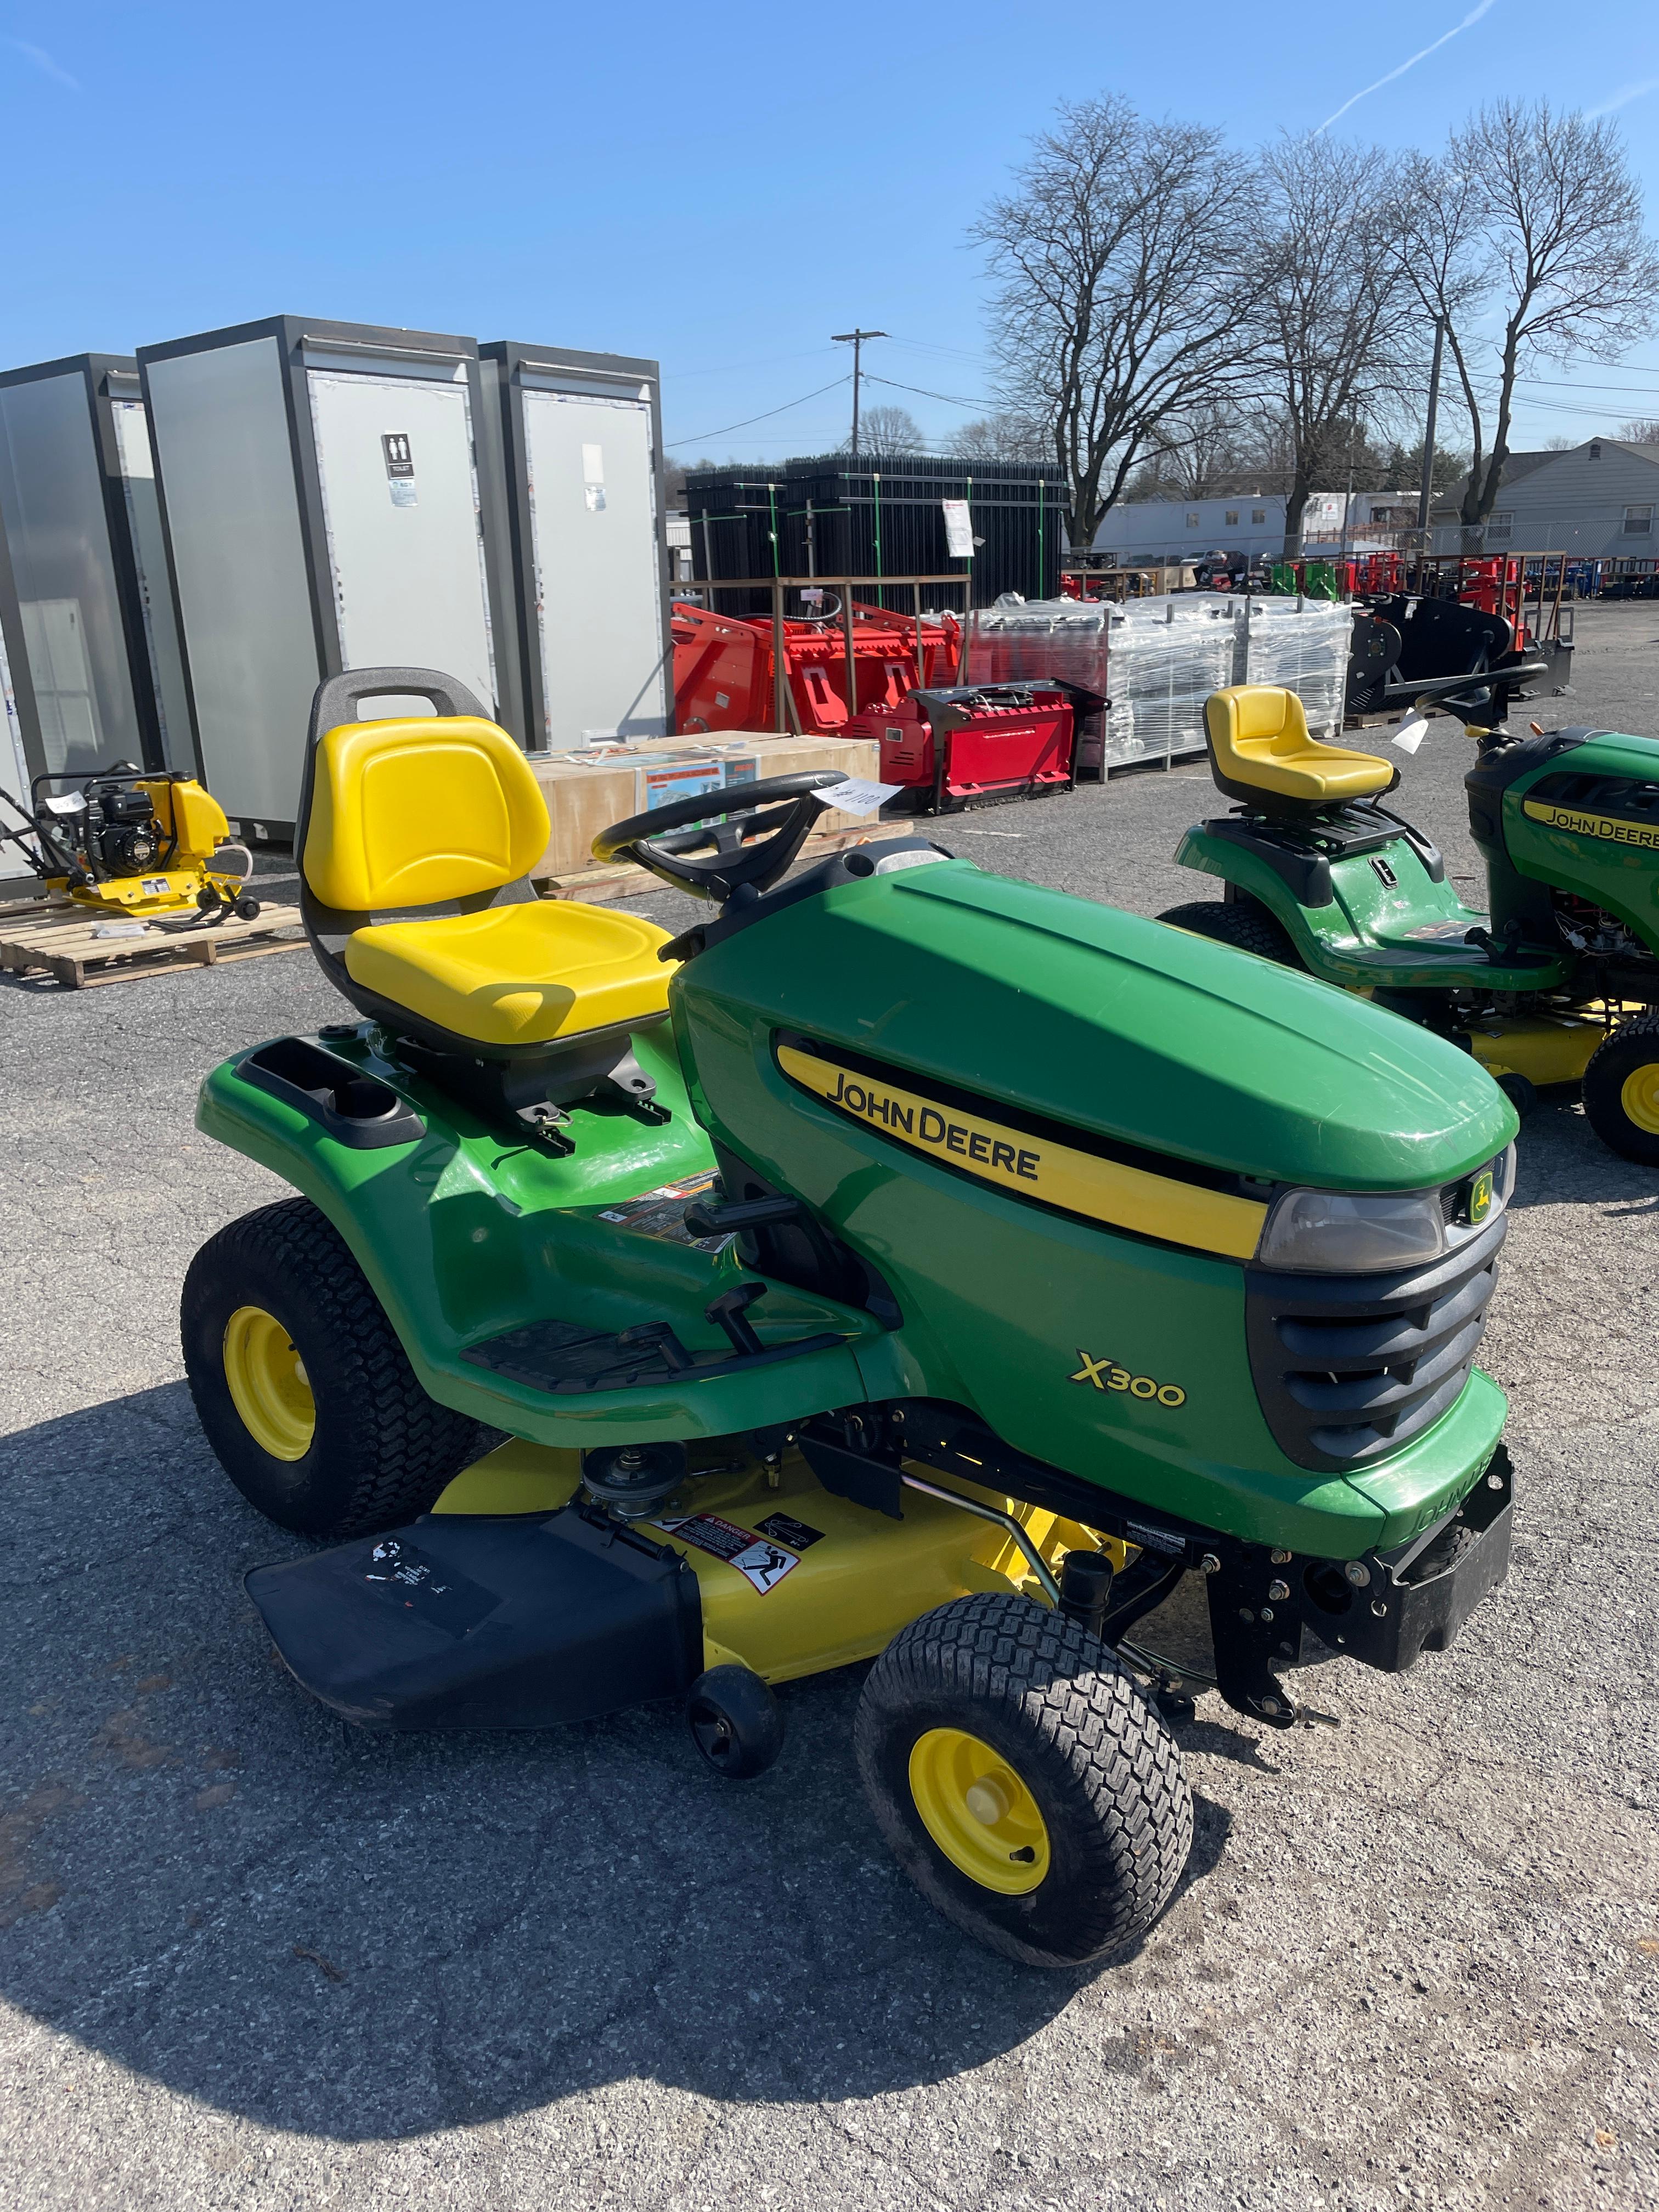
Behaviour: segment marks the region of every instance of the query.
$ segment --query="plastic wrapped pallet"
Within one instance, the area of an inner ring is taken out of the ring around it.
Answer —
[[[1085,772],[1191,752],[1203,746],[1203,704],[1210,691],[1232,682],[1238,633],[1238,604],[1227,594],[1179,594],[1115,604],[1059,600],[1025,602],[1010,594],[970,617],[963,682],[977,684],[1042,679],[1067,679],[1110,698],[1104,715],[1088,718],[1080,734],[1077,765]]]
[[[1109,634],[1109,708],[1105,717],[1103,767],[1106,769],[1189,755],[1204,748],[1204,706],[1210,694],[1235,682],[1240,637],[1240,603],[1226,594],[1183,594],[1133,601],[1112,609]]]
[[[1344,715],[1347,667],[1352,629],[1352,610],[1347,604],[1310,599],[1267,597],[1249,599],[1245,627],[1244,668],[1239,679],[1295,690],[1303,702],[1310,732],[1317,738],[1339,736]]]
[[[1038,680],[1066,680],[1104,696],[1108,693],[1108,618],[1118,610],[1106,603],[1085,603],[1066,599],[1030,602],[1006,593],[990,607],[975,610],[969,617],[959,683],[980,684]]]

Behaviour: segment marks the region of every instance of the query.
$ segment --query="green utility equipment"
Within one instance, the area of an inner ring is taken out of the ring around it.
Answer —
[[[1305,1717],[1286,1675],[1332,1652],[1395,1671],[1445,1645],[1508,1567],[1511,1495],[1501,1392],[1473,1364],[1505,1230],[1516,1116],[1487,1074],[1443,1040],[1316,982],[1108,907],[986,873],[918,837],[844,852],[787,878],[835,774],[786,775],[731,793],[689,797],[606,830],[595,854],[634,860],[712,909],[677,939],[624,911],[534,898],[524,874],[547,842],[546,811],[523,756],[456,683],[427,670],[380,669],[332,678],[317,694],[296,837],[305,918],[319,959],[361,1017],[240,1052],[205,1080],[199,1124],[301,1193],[224,1228],[193,1261],[182,1298],[185,1364],[206,1434],[243,1494],[285,1528],[345,1540],[253,1571],[246,1584],[293,1675],[335,1712],[373,1729],[535,1728],[674,1698],[716,1771],[757,1774],[781,1744],[780,1682],[867,1661],[855,1750],[875,1819],[922,1893],[983,1942],[1033,1964],[1079,1961],[1141,1934],[1170,1899],[1190,1849],[1192,1801],[1167,1717],[1195,1686],[1279,1729]],[[1179,1668],[1139,1629],[1186,1579],[1208,1619],[1212,1667]],[[426,697],[434,715],[360,721],[374,695]]]
[[[1629,1159],[1659,1165],[1659,741],[1583,727],[1514,734],[1504,725],[1515,686],[1543,670],[1528,663],[1498,675],[1452,677],[1423,687],[1419,709],[1438,704],[1461,719],[1480,750],[1466,777],[1471,834],[1485,864],[1489,893],[1485,910],[1463,904],[1432,842],[1381,802],[1400,774],[1382,758],[1311,740],[1297,696],[1278,688],[1242,685],[1211,696],[1205,723],[1212,775],[1235,810],[1187,831],[1176,860],[1225,883],[1225,902],[1194,902],[1167,911],[1163,920],[1359,992],[1471,1050],[1524,1110],[1540,1085],[1581,1082],[1586,1115],[1603,1141]]]

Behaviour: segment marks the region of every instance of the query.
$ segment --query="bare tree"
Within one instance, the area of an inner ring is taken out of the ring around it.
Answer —
[[[1452,155],[1436,162],[1419,157],[1407,171],[1402,194],[1401,275],[1429,313],[1442,319],[1474,444],[1460,511],[1465,550],[1480,550],[1509,458],[1516,380],[1535,358],[1563,362],[1577,355],[1612,361],[1652,330],[1659,299],[1659,254],[1643,230],[1641,192],[1630,174],[1618,128],[1609,121],[1505,100],[1482,110],[1467,125]]]
[[[1042,461],[1050,459],[1054,450],[1051,438],[1043,425],[1013,410],[1001,410],[973,421],[949,434],[949,450],[951,457],[983,461]]]
[[[925,451],[928,441],[908,410],[900,404],[883,404],[863,408],[860,416],[860,449],[861,455],[894,454]]]
[[[1621,424],[1618,435],[1621,441],[1638,445],[1659,445],[1659,418],[1635,418]]]
[[[1241,477],[1252,474],[1248,426],[1235,410],[1212,404],[1194,410],[1184,422],[1166,424],[1166,438],[1151,463],[1151,480],[1162,495],[1186,501],[1222,496],[1238,489]]]
[[[1239,338],[1243,307],[1219,132],[1196,125],[1147,122],[1121,96],[1060,103],[1054,128],[1039,137],[1011,192],[991,201],[971,231],[999,283],[992,313],[999,394],[1009,410],[1048,425],[1051,453],[1068,488],[1067,530],[1072,544],[1086,548],[1137,462],[1164,430],[1229,389],[1240,378]]]
[[[1392,166],[1385,154],[1322,137],[1285,138],[1261,155],[1249,206],[1255,307],[1267,363],[1267,380],[1290,449],[1285,543],[1287,557],[1300,551],[1303,514],[1310,492],[1346,466],[1358,439],[1390,396],[1395,343],[1406,319],[1406,305],[1397,287]]]

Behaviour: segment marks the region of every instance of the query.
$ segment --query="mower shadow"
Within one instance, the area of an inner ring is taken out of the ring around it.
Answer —
[[[1516,1152],[1517,1178],[1511,1206],[1516,1212],[1540,1205],[1585,1204],[1607,1207],[1613,1219],[1642,1214],[1659,1206],[1659,1180],[1653,1169],[1624,1158],[1601,1142],[1581,1109],[1577,1085],[1545,1089],[1522,1121]]]
[[[329,1719],[276,1667],[240,1579],[251,1565],[301,1549],[240,1504],[205,1448],[183,1384],[168,1385],[40,1425],[0,1443],[0,1662],[12,1692],[0,1724],[0,1994],[49,2026],[177,2093],[272,2126],[342,2141],[382,2139],[496,2118],[630,2077],[738,2102],[859,2098],[951,2076],[1022,2045],[1091,1983],[1132,2009],[1144,1972],[1131,1954],[1073,1974],[1036,1973],[982,1952],[921,1902],[882,1847],[858,1790],[850,1741],[861,1668],[798,1685],[786,1693],[791,1736],[777,1767],[746,1786],[710,1778],[673,1714],[650,1711],[535,1736],[369,1737]],[[1145,1949],[1181,1941],[1195,1908],[1187,1895],[1221,1857],[1230,1815],[1203,1800],[1184,1890]]]

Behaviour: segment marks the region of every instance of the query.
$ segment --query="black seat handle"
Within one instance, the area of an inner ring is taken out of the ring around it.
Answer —
[[[313,748],[331,728],[360,719],[355,711],[362,700],[377,696],[406,695],[426,699],[441,716],[470,716],[487,720],[494,718],[464,684],[441,672],[422,667],[380,667],[348,671],[323,681],[313,697],[307,744]]]

